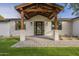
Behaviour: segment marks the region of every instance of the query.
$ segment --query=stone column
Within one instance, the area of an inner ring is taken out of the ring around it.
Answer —
[[[20,41],[24,41],[25,39],[25,35],[24,24],[24,15],[23,8],[20,8],[21,12],[20,16],[21,14],[21,25],[20,36]]]
[[[59,35],[58,28],[58,24],[57,15],[55,15],[54,22],[54,40],[57,41],[59,40]]]

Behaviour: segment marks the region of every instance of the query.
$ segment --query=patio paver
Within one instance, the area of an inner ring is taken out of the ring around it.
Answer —
[[[79,47],[79,40],[63,40],[55,41],[51,38],[46,37],[42,37],[38,36],[40,37],[36,36],[38,37],[27,37],[25,41],[22,41],[17,43],[10,47],[71,47],[69,46],[74,47]]]

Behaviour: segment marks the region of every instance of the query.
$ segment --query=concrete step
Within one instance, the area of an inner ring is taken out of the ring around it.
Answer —
[[[54,39],[50,36],[51,37],[43,36],[29,36],[25,38],[28,39],[35,39],[42,40],[40,39],[47,40],[52,40]]]

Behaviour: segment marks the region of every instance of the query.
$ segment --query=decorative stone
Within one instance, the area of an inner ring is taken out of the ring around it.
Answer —
[[[55,41],[59,41],[59,34],[58,30],[54,30],[54,39]]]
[[[25,39],[25,30],[20,30],[20,41],[24,41]]]

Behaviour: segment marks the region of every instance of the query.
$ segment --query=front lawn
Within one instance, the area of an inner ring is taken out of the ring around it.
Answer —
[[[0,38],[0,55],[5,56],[77,56],[78,55],[79,57],[79,47],[56,47],[46,48],[48,47],[44,48],[40,48],[42,47],[38,48],[29,48],[31,47],[25,48],[11,48],[10,46],[14,44],[19,41],[19,38]]]

